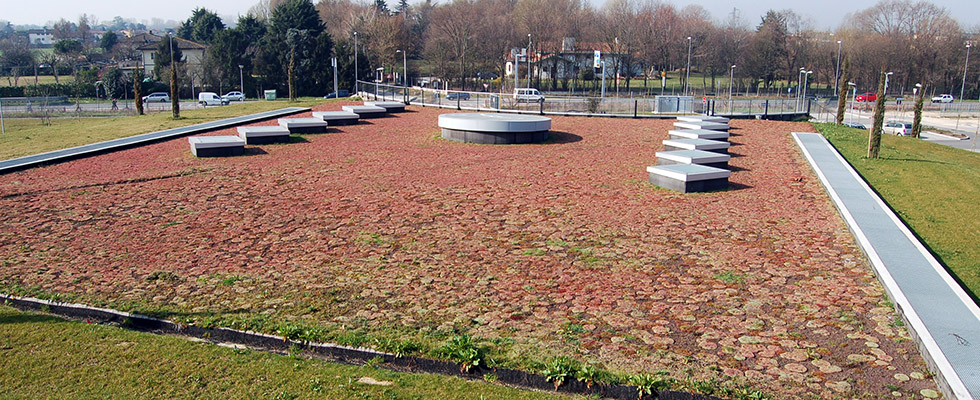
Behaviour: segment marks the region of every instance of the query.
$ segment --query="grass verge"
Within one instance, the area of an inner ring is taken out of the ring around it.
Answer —
[[[879,160],[866,158],[868,136],[867,131],[828,124],[814,124],[871,186],[954,275],[976,301],[980,292],[980,220],[980,184],[980,154],[974,153],[913,138],[884,135],[882,140]]]
[[[192,342],[181,338],[129,331],[121,328],[65,320],[51,316],[22,312],[0,305],[0,351],[5,367],[0,370],[0,387],[4,388],[4,397],[21,398],[258,398],[281,399],[317,398],[348,399],[438,398],[443,399],[501,398],[510,399],[558,399],[581,398],[526,391],[438,375],[397,373],[368,366],[351,366]],[[392,383],[388,386],[357,383],[363,377]]]
[[[0,159],[4,160],[140,134],[190,125],[289,107],[309,107],[337,100],[326,100],[315,98],[304,98],[296,102],[278,101],[266,101],[248,102],[229,106],[182,110],[180,119],[175,120],[169,111],[149,114],[141,116],[126,116],[103,118],[53,118],[48,125],[39,118],[4,119],[6,134],[0,136]]]

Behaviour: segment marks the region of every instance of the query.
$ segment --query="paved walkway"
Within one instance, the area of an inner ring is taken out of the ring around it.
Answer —
[[[209,131],[302,112],[309,111],[309,108],[291,107],[244,116],[225,119],[194,125],[143,134],[91,144],[34,155],[0,161],[0,174],[47,164],[56,163],[158,141]]]
[[[980,399],[980,309],[931,254],[822,135],[815,133],[793,133],[794,138],[848,224],[859,244],[868,256],[876,273],[894,302],[907,320],[910,332],[917,340],[923,356],[936,376],[940,387],[950,399]]]

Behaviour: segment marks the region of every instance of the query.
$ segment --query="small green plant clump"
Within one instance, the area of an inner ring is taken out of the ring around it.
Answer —
[[[547,381],[552,382],[556,390],[564,383],[566,379],[576,377],[576,371],[579,370],[578,364],[574,360],[563,356],[554,358],[542,372]]]
[[[637,386],[639,400],[646,395],[651,395],[670,388],[676,383],[676,380],[670,377],[667,371],[663,370],[660,370],[652,374],[638,374],[630,376],[628,380],[630,384]]]
[[[457,335],[452,338],[439,352],[448,359],[461,365],[460,371],[468,373],[473,368],[481,365],[485,365],[485,358],[488,350],[483,346],[478,345],[467,335]]]

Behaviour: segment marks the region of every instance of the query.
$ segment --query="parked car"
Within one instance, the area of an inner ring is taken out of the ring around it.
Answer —
[[[843,125],[851,128],[855,128],[865,130],[868,128],[864,125],[859,123],[844,123]]]
[[[232,91],[227,93],[221,98],[229,101],[244,101],[245,97],[243,93],[239,91]]]
[[[886,122],[882,130],[885,133],[894,134],[900,136],[912,136],[912,123],[907,123],[892,121],[889,122]]]
[[[164,103],[171,102],[171,100],[168,93],[164,92],[155,92],[143,97],[142,99],[144,103],[157,102],[162,102]]]
[[[450,92],[446,97],[447,100],[457,100],[457,98],[460,100],[470,100],[470,94],[466,92]]]
[[[536,89],[532,88],[516,88],[514,94],[515,99],[518,103],[523,102],[534,102],[543,103],[545,99],[543,95]]]
[[[877,94],[872,92],[868,92],[863,94],[859,95],[856,96],[856,101],[859,102],[872,102],[877,100]]]
[[[225,105],[229,105],[229,100],[223,98],[213,92],[200,92],[198,99],[198,103],[203,106]]]
[[[336,92],[332,92],[325,96],[324,95],[324,99],[338,98],[347,97],[349,96],[349,92],[346,90],[339,90]]]
[[[932,103],[952,103],[954,99],[952,95],[948,94],[942,94],[942,95],[934,97],[931,98]]]

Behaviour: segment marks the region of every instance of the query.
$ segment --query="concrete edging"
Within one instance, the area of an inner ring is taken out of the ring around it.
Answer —
[[[890,297],[894,300],[897,310],[908,323],[909,331],[914,338],[926,362],[935,375],[938,386],[947,398],[969,400],[974,399],[956,371],[889,270],[853,216],[801,140],[799,131],[791,133],[798,146],[846,222],[849,229],[870,261],[874,271]],[[923,256],[942,279],[975,316],[980,320],[980,309],[909,229],[835,148],[821,134],[813,133],[820,136],[834,154],[867,193],[873,198],[881,209]]]

